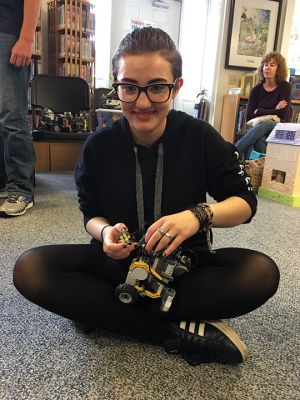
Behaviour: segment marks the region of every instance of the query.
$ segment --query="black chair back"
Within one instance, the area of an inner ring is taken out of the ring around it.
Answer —
[[[38,107],[49,108],[55,113],[71,112],[74,113],[90,109],[90,95],[88,83],[83,78],[78,77],[53,76],[49,75],[41,74],[34,77],[31,83],[31,101],[32,109]]]

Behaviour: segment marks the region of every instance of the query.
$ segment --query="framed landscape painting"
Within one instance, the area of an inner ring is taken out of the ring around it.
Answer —
[[[281,7],[281,0],[231,0],[229,23],[225,64],[225,68],[248,70],[254,70],[258,67],[263,56],[268,53],[276,49]]]
[[[289,82],[291,86],[291,99],[294,100],[300,100],[300,75],[291,75],[289,79]]]

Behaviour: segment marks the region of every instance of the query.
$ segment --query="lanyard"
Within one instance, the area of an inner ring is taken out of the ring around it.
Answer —
[[[144,203],[143,184],[141,168],[138,157],[138,150],[136,146],[134,146],[135,159],[136,173],[136,193],[137,211],[139,231],[139,235],[143,236],[145,232],[144,207]],[[156,170],[155,183],[154,206],[154,221],[157,221],[161,216],[162,187],[163,181],[163,167],[164,153],[163,144],[159,142],[158,150],[158,154]]]

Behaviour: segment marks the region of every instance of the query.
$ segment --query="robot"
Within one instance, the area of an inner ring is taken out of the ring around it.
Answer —
[[[129,269],[125,283],[117,286],[115,292],[116,298],[123,304],[127,306],[135,304],[138,300],[140,296],[155,299],[161,299],[161,304],[160,309],[163,313],[169,311],[177,291],[171,287],[173,280],[191,269],[191,260],[188,256],[184,255],[180,248],[169,256],[164,257],[161,252],[155,254],[153,250],[149,253],[145,251],[144,237],[138,244],[137,249],[137,256],[133,259]],[[133,242],[130,234],[124,229],[120,235],[120,241],[128,244]]]

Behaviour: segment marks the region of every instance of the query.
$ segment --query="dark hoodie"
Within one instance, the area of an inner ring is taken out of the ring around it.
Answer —
[[[161,216],[177,213],[194,206],[200,202],[206,202],[206,192],[218,202],[232,196],[242,197],[251,207],[253,216],[256,211],[256,197],[249,185],[249,178],[245,174],[243,168],[238,162],[235,147],[224,140],[221,136],[212,126],[205,122],[194,118],[182,112],[171,110],[168,115],[165,132],[158,141],[149,149],[134,142],[125,117],[116,122],[109,128],[105,128],[89,137],[79,160],[75,174],[80,206],[84,216],[84,225],[90,219],[97,216],[104,217],[113,225],[122,221],[128,228],[131,233],[139,230],[136,193],[139,189],[136,177],[137,162],[134,149],[137,149],[138,163],[141,167],[144,205],[144,219],[146,228],[154,222],[155,182],[157,171],[158,147],[162,142],[163,152],[163,174],[158,178],[162,179],[162,189],[159,195],[161,203]],[[190,242],[201,245],[207,244],[205,234],[197,234]]]

